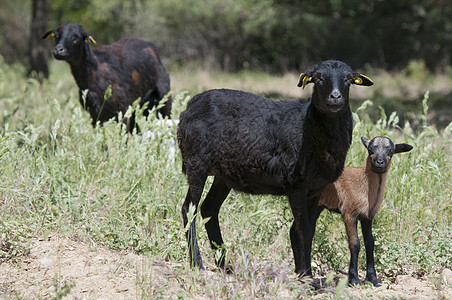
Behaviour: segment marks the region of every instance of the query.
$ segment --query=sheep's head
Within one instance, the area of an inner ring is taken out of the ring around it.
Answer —
[[[70,63],[78,63],[83,56],[84,51],[84,47],[89,47],[89,42],[95,43],[94,39],[85,32],[84,28],[80,24],[72,23],[62,24],[58,29],[48,31],[40,38],[49,40],[56,39],[56,45],[53,51],[54,57],[58,60],[64,60]]]
[[[314,87],[312,99],[314,106],[320,111],[324,113],[335,113],[341,111],[349,105],[349,89],[351,84],[369,86],[373,84],[373,83],[368,77],[352,71],[352,69],[346,64],[342,62],[333,60],[328,60],[316,65],[313,71],[301,73],[298,84],[298,86],[304,88],[307,83],[314,83]]]
[[[396,153],[406,152],[410,151],[413,147],[411,145],[402,143],[403,144],[394,144],[389,138],[385,137],[374,137],[371,141],[365,137],[361,137],[362,142],[368,151],[368,157],[370,160],[372,170],[377,173],[385,173],[389,169],[392,157]]]

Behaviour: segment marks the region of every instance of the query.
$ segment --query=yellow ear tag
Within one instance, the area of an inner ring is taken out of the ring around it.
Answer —
[[[85,38],[85,42],[88,43],[90,41],[95,45],[97,45],[96,42],[92,37],[93,36],[88,36],[90,37]]]
[[[301,73],[299,76],[298,84],[299,83],[300,83],[301,80],[304,74],[305,73]]]
[[[55,36],[55,34],[54,33],[50,33],[46,38],[46,40],[53,40]]]
[[[302,76],[303,77],[305,73],[301,73],[299,77],[299,82],[298,80],[299,84],[301,80],[302,84],[302,89],[304,89],[307,83],[311,82],[312,78],[313,77],[305,76],[302,80]]]
[[[359,85],[363,83],[363,82],[362,78],[358,77],[354,78],[355,85],[356,84],[358,84]]]
[[[312,77],[307,76],[303,78],[302,87],[304,89],[307,83],[311,82],[312,78]]]
[[[96,41],[94,40],[92,36],[89,36],[89,40],[95,45],[97,45]]]
[[[373,82],[370,78],[366,76],[361,74],[361,76],[368,80],[369,82],[373,83]]]

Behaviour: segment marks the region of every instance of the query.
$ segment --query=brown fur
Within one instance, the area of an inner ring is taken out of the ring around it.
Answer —
[[[384,190],[389,169],[383,174],[378,174],[372,171],[370,167],[370,158],[368,157],[364,167],[346,167],[337,181],[328,185],[325,189],[318,204],[330,210],[337,210],[342,214],[349,214],[355,217],[372,219],[380,209],[383,199]]]

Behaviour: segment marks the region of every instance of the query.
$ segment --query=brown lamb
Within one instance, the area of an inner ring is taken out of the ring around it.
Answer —
[[[370,281],[374,286],[380,286],[381,284],[376,275],[374,264],[374,238],[372,234],[372,226],[373,220],[380,208],[383,200],[385,186],[393,154],[410,151],[413,147],[408,144],[394,144],[388,137],[376,137],[371,140],[363,137],[361,139],[369,154],[363,167],[346,167],[338,180],[333,183],[326,186],[320,198],[319,205],[318,216],[325,209],[336,212],[341,213],[346,229],[351,256],[348,276],[350,285],[356,285],[360,283],[357,269],[360,246],[357,230],[357,223],[360,219],[365,244],[367,265],[366,280]]]

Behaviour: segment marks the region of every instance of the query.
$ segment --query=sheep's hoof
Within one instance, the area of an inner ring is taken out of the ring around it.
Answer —
[[[233,273],[234,272],[234,268],[232,264],[228,263],[226,265],[219,267],[222,271],[229,275]]]
[[[227,274],[231,274],[234,272],[234,268],[232,264],[229,260],[226,263],[225,261],[222,257],[221,259],[216,261],[217,266],[219,269]]]
[[[356,278],[349,278],[349,286],[357,286],[361,284],[360,280]]]
[[[205,270],[205,268],[203,264],[201,259],[195,259],[192,263],[192,267],[194,268],[198,268],[200,270]]]
[[[369,281],[372,283],[374,287],[378,287],[382,286],[381,282],[377,280],[372,280],[374,281]]]
[[[378,287],[382,286],[381,282],[378,280],[376,276],[371,276],[373,277],[366,277],[366,280],[370,282],[374,287]]]
[[[321,279],[315,278],[310,275],[299,275],[298,280],[302,283],[309,287],[310,287],[315,290],[318,290],[323,286],[322,281]]]

